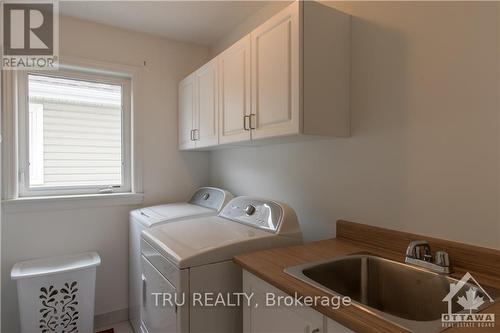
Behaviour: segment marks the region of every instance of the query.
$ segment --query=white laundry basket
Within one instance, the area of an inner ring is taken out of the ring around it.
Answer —
[[[95,290],[95,282],[96,268],[101,262],[98,254],[93,252],[76,255],[39,259],[17,263],[11,271],[11,278],[17,281],[17,288],[20,311],[21,333],[93,333]]]

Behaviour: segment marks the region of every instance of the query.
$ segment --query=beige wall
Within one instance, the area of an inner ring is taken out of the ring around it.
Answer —
[[[499,93],[498,74],[497,3],[375,2],[338,2],[331,5],[352,15],[352,69],[351,98],[352,138],[216,151],[211,154],[211,179],[213,184],[225,187],[235,193],[268,197],[289,203],[297,212],[307,239],[327,238],[334,235],[334,222],[340,218],[381,226],[492,247],[500,249],[499,198],[499,124],[497,98]],[[240,30],[239,37],[249,31]]]
[[[138,108],[142,145],[145,205],[163,202],[186,199],[195,188],[208,183],[208,153],[179,153],[177,149],[177,84],[180,79],[208,60],[209,53],[207,48],[167,40],[151,36],[63,17],[61,24],[61,53],[66,55],[139,66],[146,62],[143,72],[143,86],[141,90],[141,103]],[[102,263],[98,270],[96,292],[96,313],[100,314],[127,308],[128,264],[128,213],[131,206],[118,206],[65,210],[51,210],[6,214],[2,220],[2,303],[2,333],[19,333],[18,323],[17,300],[15,285],[9,278],[10,270],[15,262],[32,258],[96,250],[101,255]]]

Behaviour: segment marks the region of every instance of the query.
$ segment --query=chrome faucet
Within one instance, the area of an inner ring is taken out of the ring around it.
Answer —
[[[451,269],[448,252],[440,251],[436,252],[433,259],[430,246],[427,241],[419,240],[411,241],[406,251],[406,255],[405,262],[409,264],[424,268],[437,273],[444,274],[450,274],[452,270]]]

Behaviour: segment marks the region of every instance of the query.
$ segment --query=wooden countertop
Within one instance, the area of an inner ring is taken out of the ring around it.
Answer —
[[[272,249],[240,255],[234,258],[235,262],[248,271],[281,290],[290,295],[296,293],[301,296],[329,296],[326,292],[321,290],[284,273],[284,268],[310,262],[329,259],[359,252],[369,252],[388,259],[403,262],[405,252],[400,249],[402,243],[394,247],[395,236],[401,236],[407,245],[406,239],[432,239],[431,245],[443,250],[448,245],[452,256],[454,251],[452,246],[458,247],[457,243],[430,238],[423,236],[410,234],[343,221],[339,221],[337,225],[337,238],[314,242],[298,246]],[[401,327],[356,304],[336,309],[319,305],[313,307],[318,311],[354,331],[362,333],[373,333],[410,332]],[[479,283],[493,286],[500,289],[500,276],[487,274],[488,270],[476,267],[467,270],[467,267],[461,267],[461,263],[468,260],[456,259],[455,274],[451,275],[460,279],[465,271],[470,271]],[[500,251],[465,245],[468,254],[471,249],[483,255],[489,255],[490,264],[495,265],[500,263]],[[500,321],[495,328],[450,328],[445,330],[446,333],[477,332],[500,332]],[[496,313],[496,318],[500,318],[500,302],[485,309],[489,313]],[[366,237],[366,233],[378,233],[376,239]],[[353,236],[359,233],[354,231],[362,232],[363,236]],[[387,249],[392,247],[397,251],[391,251]],[[379,246],[380,241],[385,246]],[[386,242],[382,241],[387,236]]]

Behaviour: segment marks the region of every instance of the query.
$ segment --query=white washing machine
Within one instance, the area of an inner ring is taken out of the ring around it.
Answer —
[[[216,216],[224,206],[233,198],[232,194],[227,191],[218,188],[208,187],[202,187],[195,192],[189,202],[173,203],[138,209],[130,212],[129,247],[129,319],[135,332],[140,332],[140,312],[142,280],[141,279],[141,265],[140,242],[141,232],[146,229],[166,223],[183,220],[187,218],[205,216]]]
[[[300,244],[303,240],[295,212],[288,206],[269,200],[265,200],[248,197],[236,197],[226,205],[218,216],[195,218],[163,225],[143,231],[141,242],[143,278],[143,288],[141,312],[141,330],[145,333],[232,333],[242,332],[242,307],[217,306],[213,307],[200,306],[200,303],[194,303],[195,294],[213,293],[225,295],[229,293],[242,292],[242,270],[231,261],[235,255],[268,248]],[[164,303],[162,297],[157,293],[177,296],[177,304]],[[181,302],[184,294],[186,303]],[[232,296],[232,303],[237,300]]]

